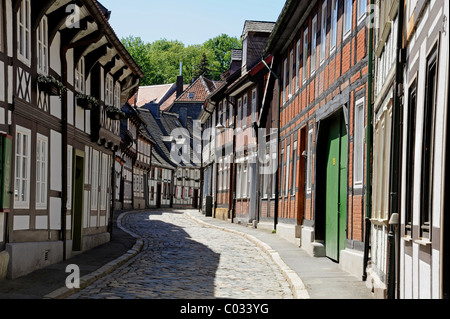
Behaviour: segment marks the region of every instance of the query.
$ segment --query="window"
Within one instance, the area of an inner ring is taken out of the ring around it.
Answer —
[[[113,79],[111,75],[109,73],[106,78],[105,85],[105,104],[108,106],[112,106],[114,102],[113,97]]]
[[[247,198],[248,196],[248,187],[247,189],[248,183],[248,164],[249,163],[245,162],[244,163],[242,166],[242,177],[243,175],[242,182],[242,198]]]
[[[114,106],[119,109],[121,109],[121,88],[119,83],[116,83],[114,87]]]
[[[251,119],[252,123],[256,122],[257,120],[257,91],[258,90],[254,89],[252,91],[252,100],[251,115]]]
[[[285,181],[285,195],[287,198],[289,191],[289,185],[290,167],[290,160],[291,152],[290,154],[291,148],[291,146],[289,145],[287,146],[286,159],[286,171],[285,176],[286,174]]]
[[[91,209],[96,210],[97,210],[98,206],[98,194],[99,172],[99,152],[95,150],[93,150],[92,163],[92,169],[91,174],[92,178],[91,187]]]
[[[225,98],[223,101],[223,112],[222,117],[223,115],[223,122],[222,120],[223,126],[226,126],[227,121],[226,120],[227,113],[226,108],[227,110],[227,104]]]
[[[293,84],[294,58],[294,52],[292,49],[290,53],[289,66],[289,98],[291,98],[293,94]]]
[[[248,96],[246,92],[243,98],[243,112],[242,114],[243,126],[244,130],[247,126],[248,108]]]
[[[218,123],[223,124],[221,125],[225,126],[225,123],[223,121],[223,106],[222,102],[219,102],[218,109]]]
[[[14,197],[15,203],[14,208],[29,208],[29,203],[30,165],[31,143],[30,139],[31,135],[31,130],[16,126],[16,147],[15,154],[16,152],[15,165],[15,188]]]
[[[67,149],[67,182],[67,209],[71,209],[72,205],[72,193],[73,173],[73,147],[69,145]]]
[[[219,178],[218,185],[219,191],[223,190],[222,189],[223,183],[223,160],[222,157],[219,161],[219,169],[218,180]]]
[[[238,102],[238,107],[237,124],[237,128],[242,128],[242,99],[239,99]]]
[[[422,175],[423,179],[421,183],[420,223],[421,237],[431,239],[432,202],[434,169],[435,119],[437,80],[437,69],[438,65],[437,60],[437,49],[434,49],[427,61],[427,68],[425,93],[425,107],[424,112],[423,135],[422,166]]]
[[[31,13],[31,9],[30,0],[22,0],[20,7],[17,14],[18,28],[17,27],[18,35],[17,34],[18,42],[18,58],[23,62],[30,66],[31,62],[31,19],[30,17]]]
[[[299,74],[300,66],[300,53],[301,43],[301,39],[299,39],[296,44],[296,79],[295,83],[296,91],[299,89],[300,85],[300,72]]]
[[[326,39],[327,31],[326,33],[327,23],[327,1],[324,1],[323,6],[322,4],[321,23],[321,49],[320,58],[321,62],[324,61],[325,57],[326,49]]]
[[[44,16],[41,21],[37,29],[37,69],[39,73],[46,75],[48,74],[48,30],[47,17]]]
[[[236,181],[236,198],[241,198],[241,183],[242,177],[241,166],[243,165],[239,164],[236,164],[236,174],[237,172]]]
[[[360,21],[366,16],[367,10],[367,0],[358,0],[358,22],[362,22]]]
[[[100,205],[102,210],[106,210],[107,202],[108,179],[108,155],[106,154],[102,154],[102,158],[101,177],[101,198]],[[143,180],[142,176],[139,171],[140,184],[139,182],[138,189],[138,192],[142,192],[142,184]]]
[[[345,5],[344,12],[344,32],[343,30],[344,38],[345,38],[349,35],[352,27],[352,12],[353,0],[345,0],[344,7]]]
[[[191,92],[189,92],[188,95],[188,99],[193,100],[195,96],[195,93]]]
[[[297,140],[294,144],[292,159],[292,166],[291,185],[291,195],[294,196],[296,191],[296,181],[297,175],[296,177],[297,171]]]
[[[417,96],[417,87],[415,83],[414,83],[409,90],[407,117],[407,124],[406,165],[405,169],[406,173],[406,179],[405,212],[405,216],[406,234],[412,237],[412,215],[414,195],[413,194],[414,185],[415,149],[415,142],[416,120]]]
[[[331,23],[330,42],[330,52],[334,50],[336,46],[337,34],[337,24],[338,4],[338,0],[332,0],[332,4]]]
[[[307,178],[306,185],[307,193],[311,193],[312,189],[312,166],[313,140],[313,129],[310,129],[308,133],[307,150]]]
[[[229,126],[232,126],[233,124],[234,119],[233,118],[233,111],[234,105],[230,103],[229,112]]]
[[[48,138],[42,135],[38,134],[37,133],[36,155],[36,209],[47,209],[47,186],[48,148]]]
[[[315,16],[312,22],[312,32],[311,36],[312,40],[311,47],[311,74],[314,74],[316,69],[316,55],[317,47],[316,49],[317,43],[317,16]]]
[[[84,94],[85,92],[85,62],[84,57],[81,57],[75,69],[75,90],[80,93]]]
[[[307,69],[308,51],[308,29],[306,28],[303,35],[303,66],[302,79],[303,83],[305,83],[307,79]]]
[[[365,102],[364,98],[357,101],[355,109],[354,132],[354,183],[355,187],[363,187],[363,179],[364,157],[364,131],[365,123],[364,110]]]

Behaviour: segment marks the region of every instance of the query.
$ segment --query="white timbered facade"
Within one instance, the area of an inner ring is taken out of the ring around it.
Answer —
[[[11,171],[10,181],[5,190],[11,193],[9,205],[2,205],[10,211],[0,214],[0,250],[5,250],[10,257],[7,277],[14,278],[24,275],[37,269],[70,257],[73,251],[83,251],[108,241],[111,224],[111,195],[114,183],[112,176],[115,154],[120,145],[119,109],[138,85],[143,74],[118,39],[108,22],[110,12],[95,0],[62,1],[1,0],[0,8],[0,131],[12,140],[10,159]]]

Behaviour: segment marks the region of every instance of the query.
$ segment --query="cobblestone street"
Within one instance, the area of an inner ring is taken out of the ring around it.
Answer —
[[[124,227],[143,238],[144,246],[142,252],[120,268],[81,291],[69,297],[69,299],[137,299],[143,298],[162,299],[201,299],[222,298],[245,299],[293,299],[292,293],[287,282],[278,268],[268,255],[253,243],[241,236],[199,224],[183,214],[171,211],[169,212],[143,212],[126,214],[121,222]]]

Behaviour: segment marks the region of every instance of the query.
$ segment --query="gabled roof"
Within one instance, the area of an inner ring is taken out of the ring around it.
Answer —
[[[256,21],[246,20],[244,26],[243,32],[242,35],[244,35],[249,32],[257,32],[270,33],[272,32],[275,25],[275,22],[260,21]]]
[[[205,102],[209,94],[222,84],[222,81],[213,81],[206,78],[202,76],[200,76],[186,89],[184,91],[174,102]]]
[[[132,101],[135,102],[137,107],[141,107],[148,103],[152,102],[159,104],[164,102],[175,92],[176,88],[176,84],[162,84],[164,85],[141,86],[139,89],[135,98],[136,99]]]

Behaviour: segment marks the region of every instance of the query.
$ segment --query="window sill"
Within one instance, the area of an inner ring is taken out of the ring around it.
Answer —
[[[407,235],[404,237],[402,237],[402,240],[406,242],[412,242],[412,240],[413,240],[411,236]]]
[[[428,246],[432,244],[432,243],[429,239],[425,238],[421,239],[419,239],[414,241],[414,242],[424,246]]]
[[[372,218],[370,220],[372,224],[379,226],[387,226],[388,224],[388,219]]]

